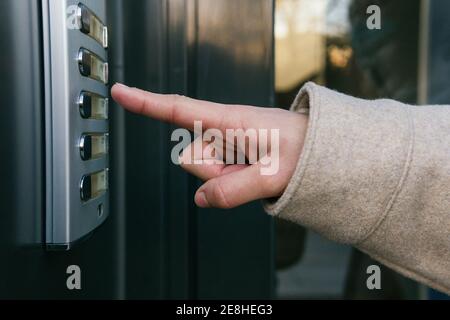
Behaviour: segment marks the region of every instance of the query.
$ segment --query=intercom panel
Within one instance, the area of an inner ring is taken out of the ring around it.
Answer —
[[[46,245],[48,249],[57,249],[68,250],[77,242],[91,233],[104,222],[109,213],[109,161],[108,84],[109,80],[108,59],[108,35],[106,11],[106,0],[42,0],[44,47],[45,93],[46,108],[45,115],[46,181]]]

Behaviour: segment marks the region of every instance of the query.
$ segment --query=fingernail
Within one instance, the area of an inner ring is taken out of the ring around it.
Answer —
[[[129,89],[129,87],[121,83],[115,83],[115,86],[120,87],[125,89]]]
[[[210,205],[208,201],[204,192],[201,192],[197,194],[197,197],[196,202],[198,206],[202,208],[206,208],[210,207]]]

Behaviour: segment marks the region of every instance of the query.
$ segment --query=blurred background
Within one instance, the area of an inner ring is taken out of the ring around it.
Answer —
[[[277,105],[288,107],[303,84],[308,81],[313,81],[333,89],[355,96],[371,99],[378,98],[391,98],[410,103],[417,103],[420,11],[420,0],[407,1],[321,0],[316,1],[302,0],[277,0],[275,10],[275,85]],[[365,283],[367,266],[377,263],[364,254],[354,249],[327,241],[315,234],[287,222],[276,220],[277,244],[277,296],[284,298],[418,298],[421,294],[420,287],[415,283],[400,276],[382,266],[383,283],[382,290],[368,290]],[[372,4],[377,4],[381,10],[382,26],[381,30],[369,30],[366,25],[368,15],[365,10]]]
[[[0,135],[3,149],[0,165],[0,298],[57,299],[313,299],[423,299],[444,297],[380,265],[382,277],[382,290],[367,290],[367,266],[378,263],[351,247],[335,244],[299,226],[267,216],[258,202],[227,211],[195,208],[193,195],[200,182],[172,164],[170,158],[172,126],[127,113],[111,101],[110,110],[110,210],[108,219],[89,237],[67,252],[47,251],[44,245],[47,202],[45,157],[47,145],[45,134],[45,101],[46,97],[44,36],[46,31],[42,11],[42,2],[66,1],[67,5],[80,3],[105,9],[110,42],[107,53],[110,69],[110,83],[120,82],[154,92],[176,93],[217,102],[288,108],[302,85],[308,80],[362,98],[391,98],[410,103],[450,103],[449,76],[450,2],[443,0],[61,0],[0,0],[0,57],[7,62],[0,65],[0,94],[3,98],[0,114]],[[66,268],[73,264],[80,266],[83,275],[82,290],[66,290]],[[374,3],[381,8],[381,30],[368,30],[366,8]]]
[[[441,76],[439,72],[429,72],[428,55],[431,44],[436,53],[443,44],[432,42],[432,34],[439,18],[438,10],[449,9],[442,1],[397,1],[383,0],[377,1],[355,0],[276,0],[275,13],[275,75],[276,106],[288,107],[303,84],[309,80],[347,94],[368,99],[391,98],[411,104],[422,104],[428,101],[429,77]],[[365,283],[367,266],[378,263],[357,250],[330,242],[311,232],[282,220],[276,220],[276,236],[277,296],[281,298],[296,298],[409,299],[425,298],[429,296],[427,289],[381,265],[383,281],[382,290],[368,290]],[[381,30],[369,30],[366,25],[369,15],[366,11],[369,5],[379,5],[381,16]],[[436,91],[430,100],[437,100]],[[441,88],[439,96],[446,96]],[[430,13],[434,23],[430,25]],[[441,97],[441,103],[449,100]],[[437,91],[432,83],[431,90]],[[431,67],[438,61],[431,61]]]

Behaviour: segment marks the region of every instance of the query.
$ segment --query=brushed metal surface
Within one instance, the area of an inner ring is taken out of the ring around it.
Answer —
[[[99,120],[83,119],[80,115],[77,101],[81,91],[86,90],[104,96],[108,96],[108,89],[106,85],[98,81],[80,75],[77,59],[80,48],[85,48],[99,56],[102,60],[107,61],[107,51],[96,41],[77,29],[71,28],[71,9],[77,7],[80,1],[76,0],[45,0],[42,7],[44,32],[45,103],[46,141],[46,188],[47,192],[46,201],[46,243],[53,248],[59,245],[65,248],[70,248],[70,244],[87,235],[104,222],[109,213],[109,192],[98,198],[85,202],[81,201],[79,189],[81,179],[83,175],[102,170],[109,167],[109,156],[89,161],[83,161],[80,156],[79,145],[79,139],[84,132],[92,132],[107,133],[109,129],[108,120]],[[81,2],[92,10],[102,21],[106,21],[106,1],[100,0],[86,0]],[[103,205],[103,213],[100,217],[97,213],[99,205]]]

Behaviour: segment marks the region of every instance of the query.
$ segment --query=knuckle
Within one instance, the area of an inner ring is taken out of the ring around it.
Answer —
[[[173,123],[175,123],[178,121],[180,113],[180,105],[181,105],[185,102],[186,98],[187,97],[177,94],[171,94],[167,97],[169,98],[169,103],[170,113],[169,118],[168,120]]]
[[[141,105],[140,105],[137,113],[141,115],[144,115],[148,109],[149,110],[150,110],[152,106],[151,105],[151,101],[148,99],[144,98],[141,103]]]
[[[225,128],[226,130],[225,125],[226,121],[227,113],[222,113],[220,116],[219,120],[217,126],[218,124],[218,128]]]
[[[219,181],[214,184],[213,189],[213,196],[215,204],[218,208],[228,209],[233,207],[230,204],[227,194],[224,191],[222,184]]]

